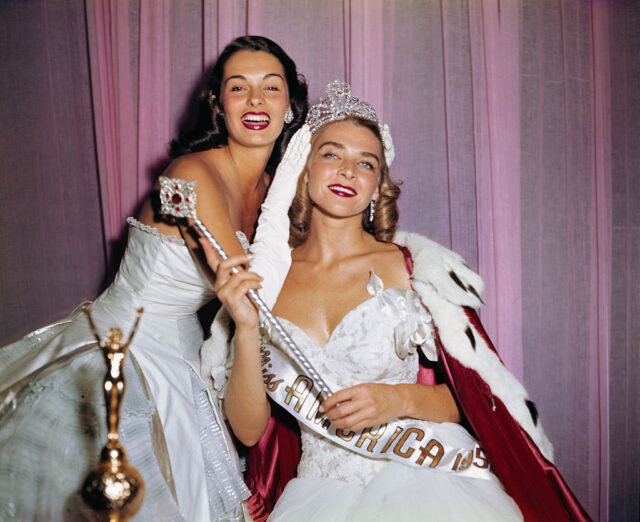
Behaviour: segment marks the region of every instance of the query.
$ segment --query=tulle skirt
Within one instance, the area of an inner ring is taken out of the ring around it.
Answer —
[[[331,479],[297,478],[288,483],[268,521],[346,521],[395,521],[399,522],[418,521],[448,522],[455,521],[483,521],[490,522],[523,520],[518,507],[502,488],[497,478],[492,475],[487,479],[475,478],[407,466],[391,462],[380,472],[362,489],[353,484]]]

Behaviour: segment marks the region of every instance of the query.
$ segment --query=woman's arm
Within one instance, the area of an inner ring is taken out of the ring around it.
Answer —
[[[270,408],[262,378],[258,340],[259,319],[256,308],[247,297],[248,290],[260,288],[261,276],[243,269],[236,274],[232,274],[231,267],[241,268],[250,262],[253,256],[249,254],[241,254],[220,262],[217,267],[215,289],[218,297],[229,312],[235,323],[235,354],[232,370],[224,400],[225,413],[234,432],[240,441],[247,446],[252,446],[258,442],[266,429],[270,415]],[[208,262],[215,263],[215,252],[209,241],[201,240]]]
[[[230,424],[235,434],[242,443],[247,446],[253,446],[258,442],[266,430],[270,415],[270,407],[266,394],[261,371],[257,338],[258,338],[258,326],[254,329],[237,328],[235,334],[236,350],[231,374],[224,399],[224,409]]]
[[[451,392],[446,384],[431,385],[413,384],[397,384],[365,383],[341,390],[335,393],[322,403],[321,409],[336,428],[354,430],[375,426],[396,418],[407,417],[436,422],[457,422],[461,420],[460,412]]]

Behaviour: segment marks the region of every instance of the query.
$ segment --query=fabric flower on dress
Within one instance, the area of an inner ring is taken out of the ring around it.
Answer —
[[[382,281],[375,273],[373,269],[370,269],[370,277],[366,285],[366,290],[370,296],[375,296],[383,292],[384,288],[384,285]]]
[[[366,286],[367,293],[372,296],[379,296],[381,303],[381,309],[384,313],[392,315],[396,314],[403,319],[397,325],[394,330],[395,351],[399,358],[403,360],[409,355],[414,354],[418,347],[422,347],[424,355],[431,361],[436,361],[438,357],[435,341],[435,333],[432,318],[428,311],[424,308],[416,294],[411,291],[412,297],[404,296],[399,298],[395,295],[384,295],[384,285],[381,279],[375,274],[374,270],[370,268],[370,277]]]
[[[406,318],[397,325],[394,331],[395,349],[397,354],[400,359],[404,359],[408,356],[416,353],[417,348],[421,347],[424,354],[430,361],[438,361],[438,356],[435,341],[435,333],[431,317],[426,311],[423,313],[411,313]]]

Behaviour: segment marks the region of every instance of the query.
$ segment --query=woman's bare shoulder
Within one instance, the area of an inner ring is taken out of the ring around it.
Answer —
[[[199,198],[210,201],[212,197],[214,202],[221,203],[220,199],[226,200],[228,191],[223,174],[225,167],[223,159],[223,155],[217,153],[217,150],[209,150],[211,151],[198,152],[185,155],[176,159],[168,166],[163,175],[170,178],[176,178],[188,181],[195,181],[197,184],[197,193]]]
[[[399,286],[410,288],[410,276],[403,251],[395,243],[381,242],[377,242],[376,248],[371,253],[371,264],[377,275],[383,279],[386,287]]]
[[[213,151],[207,151],[208,154],[198,152],[185,155],[177,158],[172,161],[165,171],[163,175],[170,178],[178,178],[190,181],[207,182],[211,181],[214,182],[220,178],[221,166],[218,165],[219,161],[215,161],[217,155],[209,153]]]

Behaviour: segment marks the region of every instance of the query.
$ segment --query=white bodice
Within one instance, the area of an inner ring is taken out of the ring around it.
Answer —
[[[418,345],[424,345],[425,352],[435,350],[431,317],[421,304],[416,292],[397,287],[382,290],[382,282],[373,273],[366,290],[373,296],[348,312],[335,329],[324,346],[319,346],[302,330],[290,321],[282,320],[288,332],[332,390],[338,390],[359,384],[372,382],[389,384],[416,383],[419,366],[418,356],[415,350]],[[364,487],[372,477],[387,465],[388,461],[369,459],[341,447],[301,425],[302,455],[298,468],[298,477],[321,478],[332,478]]]
[[[298,520],[328,520],[340,522],[397,520],[406,522],[426,519],[438,522],[457,520],[493,521],[498,520],[522,520],[517,506],[503,490],[494,475],[487,473],[480,479],[434,470],[427,466],[410,466],[396,461],[374,460],[344,448],[302,426],[302,457],[297,469],[297,478],[289,481],[269,518],[270,522]],[[285,328],[332,390],[369,382],[394,384],[416,382],[420,364],[415,349],[417,344],[428,359],[435,360],[437,356],[433,327],[429,313],[422,305],[424,283],[417,279],[412,283],[421,293],[421,299],[414,292],[395,287],[383,290],[380,280],[372,276],[366,288],[373,297],[351,310],[338,325],[324,346],[318,346],[299,328],[289,322],[283,321]],[[434,430],[437,439],[454,448],[471,448],[477,441],[459,424],[412,420],[411,425],[424,430]]]
[[[158,336],[158,344],[152,348],[161,351],[178,349],[181,353],[172,353],[167,355],[180,356],[191,362],[194,367],[199,367],[199,351],[202,341],[202,334],[196,312],[214,297],[213,287],[205,274],[193,259],[183,239],[172,236],[167,236],[133,218],[129,218],[130,229],[127,247],[118,272],[112,284],[94,302],[91,307],[98,322],[107,317],[112,321],[116,319],[126,333],[136,309],[143,307],[144,311],[141,325],[148,332],[169,332],[172,339],[163,339]],[[237,236],[245,248],[249,246],[243,233],[238,231]],[[182,337],[181,342],[176,342],[176,333]],[[104,328],[112,326],[105,323]]]
[[[121,306],[124,301],[138,307],[143,305],[146,315],[178,317],[193,314],[214,296],[212,285],[191,257],[190,253],[183,240],[174,236],[167,236],[133,218],[129,218],[129,241],[117,275],[113,283],[96,304],[108,301],[108,306]]]

